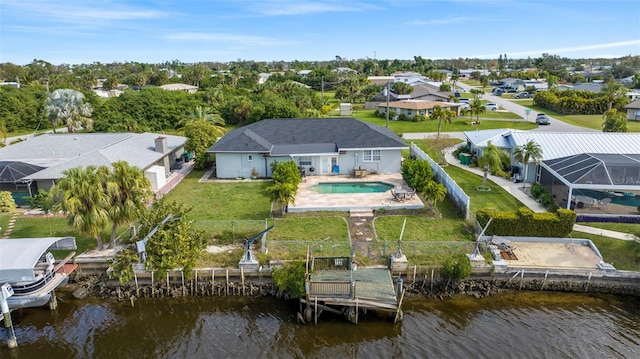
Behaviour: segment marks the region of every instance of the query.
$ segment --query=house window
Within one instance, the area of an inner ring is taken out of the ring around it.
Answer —
[[[412,110],[407,110],[407,116],[412,116]]]
[[[312,164],[312,158],[310,157],[299,157],[298,160],[298,165],[302,167],[303,166],[311,166]]]
[[[252,162],[253,160],[253,156],[252,155],[248,155],[247,160],[249,161],[247,162]]]
[[[363,161],[365,162],[369,162],[380,161],[381,159],[380,150],[364,150],[363,153]]]

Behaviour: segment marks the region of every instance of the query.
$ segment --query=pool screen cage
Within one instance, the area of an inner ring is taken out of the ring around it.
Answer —
[[[598,205],[598,201],[610,195],[615,195],[632,197],[640,196],[640,154],[591,154],[587,153],[542,161],[538,169],[538,182],[546,188],[553,196],[556,202],[560,207],[569,209],[576,205],[580,208],[585,205]],[[592,199],[593,203],[584,203],[580,205],[574,199],[578,196]]]

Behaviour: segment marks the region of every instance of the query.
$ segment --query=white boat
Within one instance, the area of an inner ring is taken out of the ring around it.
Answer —
[[[57,249],[76,250],[75,237],[48,237],[42,238],[0,239],[0,285],[8,283],[13,290],[13,295],[6,299],[10,310],[31,307],[38,307],[47,304],[50,300],[54,290],[68,282],[69,275],[78,265],[67,263],[75,253],[72,253],[57,264],[54,257],[48,250]]]

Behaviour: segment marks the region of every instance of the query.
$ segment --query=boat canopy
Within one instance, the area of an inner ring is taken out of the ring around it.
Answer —
[[[45,238],[0,239],[0,283],[28,281],[35,280],[36,278],[35,266],[46,251],[50,249],[76,249],[75,237],[48,237]]]

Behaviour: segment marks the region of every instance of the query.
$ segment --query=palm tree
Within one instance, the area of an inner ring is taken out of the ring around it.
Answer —
[[[431,203],[432,207],[434,207],[445,199],[447,192],[446,187],[442,184],[435,181],[429,181],[423,189],[423,193],[426,199]]]
[[[54,132],[56,127],[63,121],[67,127],[69,132],[74,132],[78,129],[84,127],[85,130],[92,131],[93,122],[90,117],[93,110],[89,103],[84,103],[84,95],[78,91],[70,89],[57,89],[48,95],[45,105],[45,110],[52,124]]]
[[[224,128],[225,122],[223,118],[218,114],[210,112],[210,108],[207,107],[197,106],[194,111],[189,114],[182,122],[183,127],[188,121],[202,121],[214,125],[214,134],[216,138],[222,137],[226,133],[226,129]]]
[[[616,99],[624,95],[627,89],[621,84],[613,80],[606,83],[601,89],[601,93],[606,97],[608,106],[607,110],[611,110],[614,102],[616,101]]]
[[[484,113],[486,109],[479,99],[479,98],[475,97],[473,101],[471,101],[470,106],[471,113],[476,116],[476,124],[480,124],[479,116]]]
[[[113,162],[113,168],[110,172],[105,166],[99,169],[104,177],[104,191],[108,194],[110,202],[108,208],[108,214],[112,223],[112,227],[109,244],[110,249],[115,247],[115,237],[118,226],[132,222],[144,211],[152,193],[150,183],[141,170],[123,161]]]
[[[266,191],[271,193],[272,199],[277,201],[282,204],[281,210],[283,215],[286,211],[286,209],[289,204],[295,204],[295,195],[298,187],[291,183],[285,182],[276,182],[271,186],[267,188],[266,187]]]
[[[515,160],[523,164],[524,169],[524,173],[523,188],[526,186],[526,182],[529,162],[531,161],[537,165],[542,157],[542,149],[539,144],[532,140],[529,140],[524,144],[516,147],[513,154]]]
[[[103,243],[101,237],[101,232],[107,225],[109,221],[108,210],[109,200],[108,196],[103,190],[103,179],[100,172],[93,166],[89,166],[84,168],[78,167],[63,171],[64,176],[56,184],[52,190],[60,199],[60,207],[67,215],[67,220],[69,224],[82,233],[90,236],[96,239],[99,250],[103,250]]]
[[[504,166],[510,162],[509,155],[505,150],[499,148],[493,144],[489,140],[487,147],[483,151],[482,155],[478,159],[478,165],[482,167],[484,171],[483,189],[486,189],[486,183],[487,175],[489,172],[494,175],[505,176],[506,174],[503,169]]]
[[[446,109],[443,109],[440,105],[436,105],[435,107],[434,105],[433,112],[429,115],[430,119],[434,120],[438,120],[438,126],[437,139],[439,139],[441,127],[441,122],[444,120],[445,123],[451,124],[452,118],[455,114],[450,110]]]
[[[628,132],[627,125],[628,121],[624,113],[619,113],[614,107],[604,113],[603,118],[604,119],[603,126],[603,132]]]

